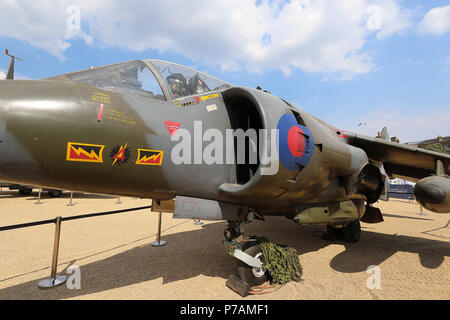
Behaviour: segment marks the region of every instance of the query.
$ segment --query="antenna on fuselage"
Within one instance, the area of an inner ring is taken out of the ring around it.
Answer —
[[[13,80],[14,78],[14,60],[17,59],[21,61],[23,61],[23,60],[17,57],[10,54],[9,53],[8,49],[5,49],[5,54],[10,57],[11,57],[10,63],[6,78],[8,80]]]

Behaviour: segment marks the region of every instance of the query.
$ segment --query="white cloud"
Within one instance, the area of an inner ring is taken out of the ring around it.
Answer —
[[[450,5],[446,6],[434,8],[427,12],[422,21],[418,27],[419,32],[423,34],[430,34],[441,35],[449,31],[450,31]]]
[[[0,80],[4,80],[6,77],[6,76],[5,72],[1,71],[0,72]]]
[[[51,1],[15,0],[2,0],[0,3],[0,36],[15,38],[26,41],[34,46],[44,50],[61,59],[64,59],[63,52],[71,46],[70,41],[77,38],[84,38],[88,43],[90,38],[87,34],[80,30],[69,30],[67,27],[67,21],[70,15],[66,13],[71,1]]]
[[[364,45],[372,34],[381,40],[406,29],[410,26],[408,12],[400,7],[396,0],[293,0],[289,2],[264,0],[257,4],[255,0],[218,0],[214,1],[200,0],[187,2],[182,0],[162,1],[105,1],[69,0],[37,2],[30,0],[4,0],[0,4],[0,34],[24,40],[61,58],[73,39],[83,39],[87,44],[108,47],[118,47],[140,52],[148,49],[182,54],[195,62],[228,70],[246,69],[257,73],[269,69],[280,69],[286,77],[293,69],[330,74],[337,73],[344,79],[374,70],[373,57],[364,51]],[[76,21],[73,17],[74,10],[68,10],[74,4],[80,8],[81,29],[67,31],[67,26]]]
[[[397,33],[402,34],[405,30],[411,26],[410,18],[412,10],[400,8],[395,1],[387,0],[381,0],[377,2],[380,9],[380,24],[381,28],[377,34],[377,39],[384,39],[393,35]]]

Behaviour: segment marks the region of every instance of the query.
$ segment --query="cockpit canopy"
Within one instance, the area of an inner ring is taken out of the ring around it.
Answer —
[[[140,61],[129,61],[112,65],[104,66],[64,75],[66,77],[73,81],[82,82],[94,86],[105,88],[113,89],[138,91],[143,94],[154,98],[164,100],[166,99],[161,89],[152,72],[144,62]]]
[[[101,67],[93,68],[48,79],[67,79],[78,82],[82,82],[94,86],[124,91],[136,91],[147,97],[163,100],[167,100],[164,94],[163,86],[167,88],[165,91],[170,93],[173,99],[177,99],[192,95],[202,94],[231,87],[232,86],[220,80],[205,74],[183,66],[159,60],[137,60]]]
[[[171,92],[172,96],[176,99],[191,95],[197,95],[224,89],[231,87],[232,86],[218,79],[190,68],[168,62],[157,60],[146,60],[146,62],[150,63],[156,67],[159,71],[159,72],[165,80]]]

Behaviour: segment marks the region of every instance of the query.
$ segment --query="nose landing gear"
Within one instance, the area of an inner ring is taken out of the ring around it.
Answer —
[[[224,233],[225,239],[223,242],[225,248],[228,253],[238,259],[236,267],[238,278],[249,287],[260,285],[264,283],[268,280],[268,274],[264,264],[264,258],[257,237],[244,237],[244,224],[250,223],[252,219],[246,219],[243,221],[228,221]]]
[[[284,245],[278,245],[265,238],[252,236],[244,237],[244,224],[249,223],[254,219],[251,218],[257,218],[256,214],[247,214],[243,221],[228,221],[224,231],[225,239],[223,243],[227,252],[238,260],[236,267],[236,274],[231,275],[227,280],[227,286],[234,291],[244,297],[250,294],[264,294],[272,292],[280,288],[289,281],[300,281],[302,274],[302,267],[298,258],[298,253],[294,248],[290,248]]]

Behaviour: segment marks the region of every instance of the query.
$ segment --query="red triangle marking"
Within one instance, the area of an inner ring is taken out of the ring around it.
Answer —
[[[172,136],[178,130],[180,126],[180,123],[176,122],[166,121],[164,121],[166,125],[167,128]]]

